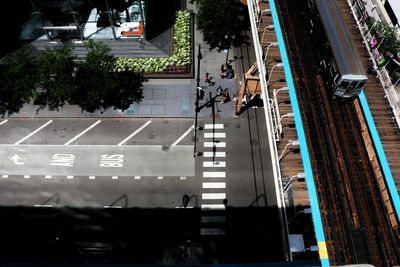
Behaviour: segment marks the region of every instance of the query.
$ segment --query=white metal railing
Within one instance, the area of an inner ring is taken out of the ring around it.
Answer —
[[[250,19],[252,35],[259,73],[262,96],[264,106],[264,110],[268,135],[268,140],[270,149],[275,189],[277,196],[277,208],[283,211],[279,213],[283,228],[281,233],[284,240],[285,252],[287,260],[292,260],[292,257],[288,243],[289,232],[287,220],[286,209],[284,198],[281,173],[277,145],[274,139],[275,131],[273,128],[273,121],[271,111],[270,99],[268,93],[268,88],[266,78],[266,67],[263,63],[263,52],[262,45],[259,40],[258,31],[260,25],[258,23],[259,9],[258,0],[247,0]]]
[[[397,94],[385,67],[383,67],[383,70],[378,73],[380,81],[384,89],[386,98],[387,98],[392,109],[397,126],[400,130],[400,100]],[[377,67],[377,63],[375,59],[375,52],[372,52],[369,46],[368,41],[372,38],[371,31],[373,25],[369,30],[367,23],[362,20],[357,20],[356,12],[351,4],[351,0],[347,0],[348,4],[351,9],[353,17],[354,17],[358,28],[364,41],[364,43],[368,51],[371,60],[375,68]],[[368,31],[363,31],[365,29]]]

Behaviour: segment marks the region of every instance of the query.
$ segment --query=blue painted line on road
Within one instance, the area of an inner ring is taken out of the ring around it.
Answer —
[[[302,157],[303,164],[306,176],[306,180],[310,202],[311,204],[312,214],[317,242],[318,242],[320,259],[322,266],[330,266],[329,263],[321,217],[318,201],[311,165],[307,144],[306,140],[300,111],[295,90],[292,76],[284,41],[274,0],[269,1],[272,16],[279,45],[282,61],[284,65],[284,71],[286,78],[287,86],[288,84],[290,98],[292,105],[298,138],[300,143],[300,150]]]
[[[383,171],[384,176],[391,196],[392,202],[394,203],[395,209],[397,215],[397,219],[400,220],[400,201],[399,194],[396,187],[385,153],[378,133],[367,101],[363,90],[359,95],[359,99],[365,116],[370,133],[372,137],[376,152],[378,154],[378,158]]]

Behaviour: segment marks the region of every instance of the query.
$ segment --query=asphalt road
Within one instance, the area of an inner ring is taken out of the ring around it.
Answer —
[[[198,132],[197,147],[202,156],[193,158],[193,120],[179,119],[121,119],[117,120],[77,119],[17,119],[0,122],[0,213],[3,218],[0,223],[1,248],[0,262],[12,261],[45,262],[52,261],[148,263],[172,264],[227,263],[277,261],[283,260],[282,243],[280,236],[279,211],[277,207],[262,108],[247,110],[240,118],[220,119],[201,119],[198,124],[204,129]],[[186,193],[190,199],[184,209],[183,197]]]

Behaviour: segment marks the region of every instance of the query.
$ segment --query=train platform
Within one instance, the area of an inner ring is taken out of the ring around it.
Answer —
[[[261,46],[262,61],[265,67],[266,86],[272,117],[272,123],[275,127],[274,138],[277,144],[277,152],[281,175],[283,189],[287,206],[302,204],[311,206],[313,215],[315,233],[319,246],[321,265],[329,266],[328,252],[326,252],[325,235],[324,230],[329,232],[332,226],[327,224],[322,228],[320,210],[318,198],[324,197],[316,193],[316,187],[320,182],[314,180],[307,148],[307,144],[302,123],[307,123],[307,118],[302,117],[296,95],[293,80],[286,52],[284,38],[279,24],[279,20],[274,1],[252,1],[252,7],[259,16],[255,18],[258,29],[258,36]],[[393,106],[393,99],[398,99],[398,91],[392,83],[384,68],[376,78],[370,77],[365,89],[354,102],[357,112],[363,138],[381,196],[390,221],[391,226],[394,230],[398,225],[400,211],[399,188],[399,171],[398,156],[400,144],[400,138],[396,112]],[[353,17],[351,17],[350,1],[342,0],[339,3],[359,52],[362,58],[363,64],[366,70],[370,66],[372,57],[365,39],[361,37],[360,30],[368,31],[363,26],[358,29]],[[299,146],[301,154],[297,154],[295,146]],[[295,123],[288,122],[291,117]],[[321,207],[325,212],[327,207]]]
[[[261,80],[261,76],[265,76],[264,100],[269,103],[271,125],[273,134],[272,138],[276,146],[276,159],[279,166],[279,176],[282,186],[282,192],[287,211],[289,232],[289,237],[297,230],[292,227],[291,222],[295,220],[299,213],[312,217],[315,234],[312,239],[315,245],[309,248],[316,251],[322,266],[329,266],[329,262],[314,181],[300,111],[297,100],[284,40],[274,0],[264,1],[255,1],[249,4],[250,13],[258,14],[253,17],[257,27],[257,39],[253,36],[259,43],[259,57],[257,63],[261,61],[263,66],[258,66]]]

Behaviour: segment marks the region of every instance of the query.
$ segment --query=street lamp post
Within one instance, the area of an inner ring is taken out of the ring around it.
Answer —
[[[272,42],[267,46],[266,53],[264,55],[264,64],[267,59],[268,54],[271,47],[279,47],[279,46],[278,42]]]
[[[198,47],[197,64],[197,79],[196,94],[195,113],[194,133],[194,157],[198,156],[199,154],[197,151],[197,127],[198,122],[199,102],[199,93],[200,93],[198,88],[200,87],[200,62],[203,57],[202,58],[201,50],[201,46],[199,43]]]
[[[276,63],[276,64],[272,66],[270,74],[268,78],[267,83],[269,85],[270,80],[273,73],[274,69],[278,67],[282,67],[284,66],[283,63]]]

